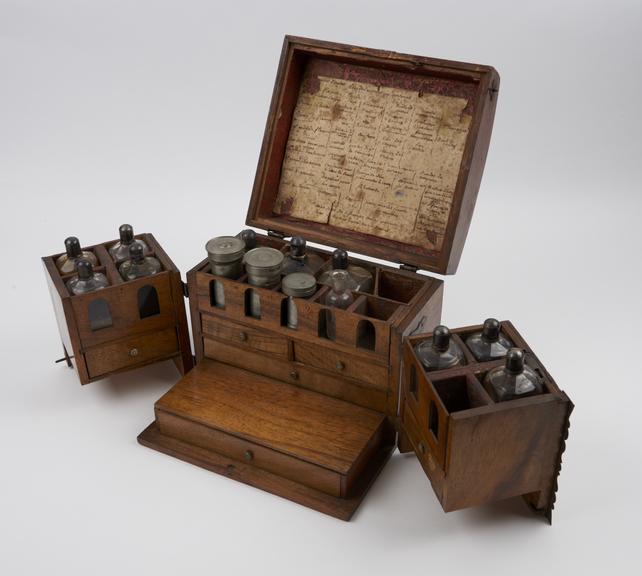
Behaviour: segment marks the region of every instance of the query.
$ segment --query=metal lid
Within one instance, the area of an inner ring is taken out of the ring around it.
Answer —
[[[311,274],[303,272],[296,272],[286,275],[282,280],[282,292],[288,296],[297,297],[308,297],[312,295],[316,292],[316,278]]]
[[[245,249],[245,243],[239,238],[231,236],[221,236],[209,240],[206,245],[206,249],[210,258],[214,261],[220,263],[226,263],[233,262],[241,258]]]
[[[243,261],[246,267],[259,271],[265,271],[280,270],[284,257],[283,253],[276,249],[267,247],[259,247],[248,251],[245,255]]]

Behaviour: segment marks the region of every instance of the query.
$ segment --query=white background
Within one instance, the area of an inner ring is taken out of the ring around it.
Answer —
[[[431,574],[640,573],[639,532],[641,471],[640,426],[641,379],[640,155],[642,88],[642,11],[640,2],[465,2],[250,2],[0,1],[0,167],[2,274],[0,437],[0,574],[25,574]],[[135,436],[153,419],[152,403],[178,379],[169,362],[81,387],[74,372],[52,362],[62,353],[39,257],[62,250],[63,238],[74,233],[87,245],[113,238],[121,222],[154,233],[183,272],[203,258],[206,239],[242,229],[280,51],[286,33],[418,54],[495,65],[502,77],[494,134],[476,210],[458,273],[446,279],[443,321],[452,326],[476,323],[491,315],[512,320],[576,404],[552,527],[530,514],[520,499],[444,515],[416,459],[395,454],[351,523],[342,522],[139,446]]]

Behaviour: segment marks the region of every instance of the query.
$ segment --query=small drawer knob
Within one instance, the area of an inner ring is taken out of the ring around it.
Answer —
[[[298,380],[299,376],[298,372],[296,370],[292,370],[290,373],[290,377],[294,380]]]
[[[239,339],[244,342],[247,341],[247,335],[245,332],[241,331],[239,334]]]
[[[424,454],[426,450],[424,444],[420,442],[417,447],[418,447],[419,452],[422,454]]]
[[[247,461],[252,461],[254,457],[254,455],[252,451],[250,450],[246,450],[244,453],[244,459]]]
[[[131,357],[135,357],[139,355],[139,350],[136,348],[132,348],[129,352],[129,356]]]
[[[336,368],[338,371],[342,371],[345,369],[345,365],[342,361],[338,361],[336,364]]]

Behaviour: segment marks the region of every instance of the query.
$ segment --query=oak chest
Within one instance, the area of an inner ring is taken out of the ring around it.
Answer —
[[[257,234],[257,245],[288,253],[290,236],[302,236],[315,245],[308,250],[318,257],[317,277],[331,267],[332,248],[350,251],[350,262],[368,270],[374,279],[372,290],[355,292],[352,304],[345,310],[327,306],[328,287],[319,283],[311,297],[289,299],[278,285],[268,288],[249,284],[247,273],[233,279],[215,274],[206,258],[189,271],[184,285],[170,260],[163,260],[168,285],[155,287],[160,297],[167,293],[172,319],[139,326],[134,304],[139,284],[121,282],[111,270],[114,286],[88,297],[68,297],[49,259],[45,258],[66,353],[73,352],[82,383],[134,365],[120,358],[146,333],[172,342],[144,355],[145,363],[173,355],[185,376],[154,405],[154,420],[138,437],[142,444],[337,517],[349,520],[396,446],[403,452],[415,450],[446,511],[514,495],[525,495],[534,508],[550,513],[570,404],[548,376],[548,403],[532,402],[514,412],[490,402],[476,380],[486,367],[474,364],[431,377],[420,372],[410,345],[440,323],[444,281],[428,274],[455,273],[470,223],[489,145],[499,85],[498,73],[490,67],[400,54],[286,36],[281,57],[246,222],[265,233]],[[536,479],[511,482],[508,473],[530,466],[532,443],[505,454],[506,468],[498,469],[488,455],[495,444],[494,423],[520,409],[535,413],[533,427],[552,425],[535,457],[547,469]],[[84,325],[88,302],[101,296],[116,311],[112,332],[93,331]],[[473,417],[482,419],[491,432],[476,459],[468,460],[464,439]],[[182,294],[188,295],[196,366],[192,368]],[[464,478],[478,473],[488,463],[488,476],[481,492]],[[425,410],[433,403],[439,419],[436,429]],[[296,306],[297,327],[288,324],[288,306]],[[466,398],[459,413],[449,401],[452,395]],[[107,271],[104,248],[94,247]]]

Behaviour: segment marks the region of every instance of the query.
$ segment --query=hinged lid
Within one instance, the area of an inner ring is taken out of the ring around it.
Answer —
[[[288,235],[301,235],[312,241],[440,273],[455,273],[473,211],[491,135],[499,76],[492,67],[446,61],[286,36],[282,52],[246,224]]]

